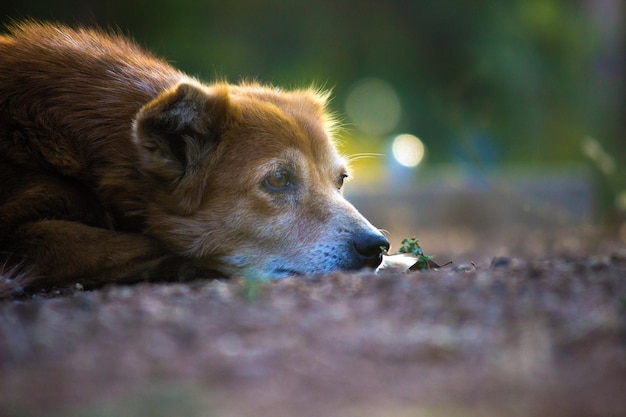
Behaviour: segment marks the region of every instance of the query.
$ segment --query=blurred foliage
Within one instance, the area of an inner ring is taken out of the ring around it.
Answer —
[[[620,0],[512,0],[501,2],[482,0],[449,0],[442,2],[395,0],[290,0],[232,0],[228,1],[160,0],[56,0],[4,0],[0,8],[3,19],[28,17],[119,28],[180,68],[203,79],[254,79],[287,87],[308,85],[313,82],[334,90],[333,110],[345,115],[345,102],[352,86],[366,76],[384,80],[395,89],[401,104],[401,116],[393,133],[414,133],[426,144],[430,162],[452,162],[458,159],[473,159],[483,163],[549,163],[581,159],[581,141],[588,136],[596,137],[617,160],[626,160],[624,141],[623,16]],[[370,151],[385,151],[388,139],[352,129],[352,134],[361,137]],[[351,119],[343,117],[348,127]]]

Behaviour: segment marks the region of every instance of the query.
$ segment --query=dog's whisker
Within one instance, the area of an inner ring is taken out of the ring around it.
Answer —
[[[378,158],[384,156],[383,154],[375,153],[356,153],[358,154],[353,154],[346,157],[347,162],[352,162],[357,160],[364,159],[373,158],[371,159]]]

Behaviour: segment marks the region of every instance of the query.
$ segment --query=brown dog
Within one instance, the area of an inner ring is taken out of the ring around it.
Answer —
[[[333,121],[325,111],[326,94],[311,90],[286,92],[253,84],[231,85],[221,83],[205,86],[119,36],[86,29],[73,30],[64,26],[29,22],[11,26],[8,34],[0,37],[0,258],[0,295],[23,288],[46,288],[79,282],[88,286],[145,279],[174,278],[181,271],[215,270],[227,275],[243,273],[272,277],[377,267],[389,243],[342,195],[342,184],[348,173],[331,140]]]

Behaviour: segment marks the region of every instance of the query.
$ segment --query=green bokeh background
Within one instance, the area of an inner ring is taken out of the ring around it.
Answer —
[[[443,1],[371,0],[262,1],[244,0],[149,0],[74,0],[4,0],[0,6],[0,14],[5,22],[26,17],[116,28],[185,71],[206,81],[222,77],[232,82],[251,79],[286,87],[317,85],[333,89],[332,110],[339,114],[346,127],[343,143],[346,153],[369,152],[388,154],[392,135],[408,132],[419,137],[426,146],[427,158],[422,166],[466,164],[492,169],[514,165],[530,168],[575,164],[602,165],[602,157],[608,157],[614,169],[597,170],[609,178],[611,194],[624,189],[622,163],[626,161],[624,57],[625,43],[624,26],[626,5],[620,0],[447,0]],[[359,130],[346,112],[346,100],[353,86],[366,77],[383,80],[395,90],[401,105],[400,119],[393,131],[381,135]],[[603,152],[594,160],[581,149],[586,137]],[[362,162],[373,170],[388,163],[384,157]]]

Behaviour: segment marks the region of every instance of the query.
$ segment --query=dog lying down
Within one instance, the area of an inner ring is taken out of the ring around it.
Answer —
[[[227,276],[245,273],[277,278],[288,276],[377,267],[390,244],[342,195],[343,182],[348,176],[347,166],[333,145],[333,119],[325,109],[328,94],[310,89],[286,91],[254,84],[203,84],[147,53],[120,35],[82,28],[74,29],[54,24],[27,22],[12,25],[0,39],[0,238],[1,294],[26,288],[32,290],[82,283],[86,288],[112,282],[126,282],[173,277],[180,271],[216,271]]]

